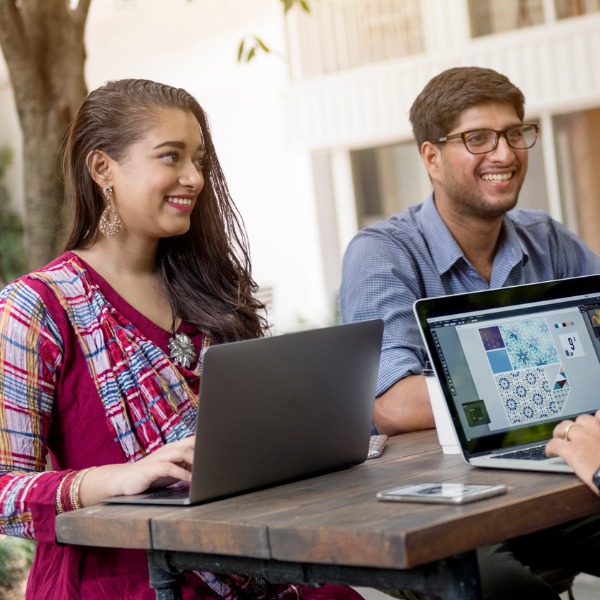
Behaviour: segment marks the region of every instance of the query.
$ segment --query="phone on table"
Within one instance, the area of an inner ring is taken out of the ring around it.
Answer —
[[[371,435],[370,440],[368,453],[367,458],[370,459],[379,457],[382,453],[388,440],[388,435],[378,434],[376,435]]]
[[[386,501],[461,504],[489,497],[506,493],[507,489],[505,485],[495,485],[473,484],[429,482],[402,486],[381,491],[377,495],[378,500]]]

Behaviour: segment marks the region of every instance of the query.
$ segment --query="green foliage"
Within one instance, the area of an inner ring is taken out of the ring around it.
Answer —
[[[299,5],[305,12],[310,13],[310,7],[307,0],[280,0],[284,5],[284,13],[286,13],[294,7],[294,5]]]
[[[249,62],[261,52],[268,54],[273,53],[264,41],[257,36],[251,35],[253,36],[247,36],[242,39],[238,47],[238,63]],[[305,13],[310,13],[310,6],[307,0],[280,0],[283,6],[284,12],[285,15],[295,6],[299,6]]]
[[[13,589],[26,578],[30,568],[35,550],[35,543],[31,540],[16,538],[5,536],[0,536],[0,598],[7,592]]]
[[[1,286],[27,272],[27,262],[23,244],[23,227],[18,215],[11,210],[8,191],[4,183],[5,172],[12,160],[12,153],[9,147],[0,147],[0,272]]]
[[[256,52],[261,50],[267,54],[271,52],[270,48],[259,38],[256,36],[249,36],[242,39],[238,48],[238,62],[249,62],[256,56]]]

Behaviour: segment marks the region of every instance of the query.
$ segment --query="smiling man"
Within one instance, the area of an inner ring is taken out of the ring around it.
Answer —
[[[411,308],[416,299],[541,281],[600,272],[600,258],[589,250],[582,241],[543,211],[515,209],[528,166],[528,154],[538,138],[538,125],[523,122],[525,101],[522,92],[504,76],[490,69],[474,67],[460,67],[447,70],[433,78],[414,101],[409,114],[415,138],[434,191],[425,201],[359,232],[351,242],[344,257],[340,298],[344,322],[384,318],[385,329],[373,422],[380,433],[391,435],[435,426],[422,370],[427,357]]]
[[[600,259],[583,242],[543,211],[516,209],[519,192],[526,176],[529,150],[537,143],[538,125],[524,122],[524,94],[504,76],[490,69],[474,67],[450,68],[432,79],[415,100],[409,114],[415,138],[434,191],[425,201],[357,233],[344,255],[340,300],[345,323],[382,317],[385,327],[374,419],[378,432],[393,435],[407,431],[435,427],[423,372],[427,355],[411,308],[416,299],[582,275],[600,272]],[[588,560],[600,552],[600,525],[595,518],[479,550],[478,556],[484,599],[559,600],[559,595],[524,565],[564,565],[599,576],[600,568]]]

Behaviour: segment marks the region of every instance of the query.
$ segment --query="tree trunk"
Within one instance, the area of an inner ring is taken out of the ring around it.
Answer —
[[[84,44],[84,28],[91,0],[80,0],[74,9],[69,0],[0,0],[0,43],[9,71],[23,136],[23,161],[26,245],[30,269],[42,266],[54,258],[58,250],[58,242],[64,221],[63,185],[60,176],[59,150],[68,125],[87,92],[84,76],[85,49]]]

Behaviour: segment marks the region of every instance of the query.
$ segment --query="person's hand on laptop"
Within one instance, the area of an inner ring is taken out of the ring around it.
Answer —
[[[108,465],[96,468],[87,473],[81,482],[80,493],[82,507],[94,505],[107,496],[129,495],[142,493],[151,488],[165,487],[179,481],[190,482],[196,435],[181,440],[167,444],[134,463]]]
[[[598,472],[600,465],[600,410],[593,416],[588,414],[580,415],[575,421],[569,420],[563,421],[556,426],[553,432],[553,437],[546,446],[546,455],[551,456],[560,456],[572,467],[576,474],[583,481],[599,496],[600,492],[598,487],[593,481],[593,476]]]

